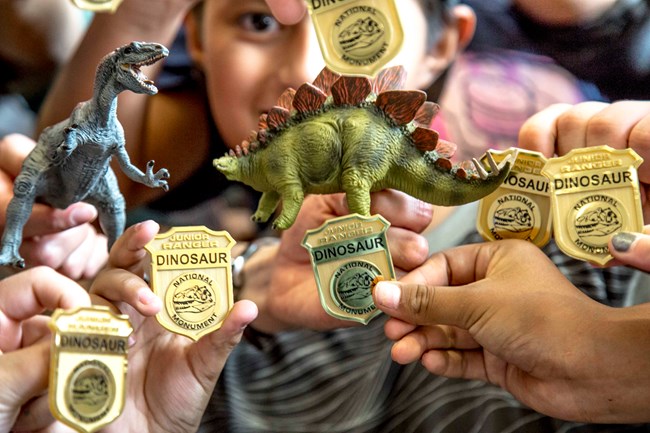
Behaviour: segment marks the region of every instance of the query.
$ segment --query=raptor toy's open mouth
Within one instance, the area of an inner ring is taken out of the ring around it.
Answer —
[[[120,65],[123,70],[130,72],[133,77],[144,87],[154,92],[158,91],[154,84],[154,81],[150,79],[139,69],[143,66],[149,66],[166,57],[165,55],[161,54],[139,63],[124,63]]]

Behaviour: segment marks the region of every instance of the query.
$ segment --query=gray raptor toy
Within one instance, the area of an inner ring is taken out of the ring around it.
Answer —
[[[125,229],[125,200],[119,189],[115,174],[110,167],[111,158],[115,156],[123,172],[131,179],[153,188],[168,190],[169,171],[163,169],[153,172],[154,161],[149,161],[144,173],[131,163],[125,147],[124,131],[116,115],[118,94],[125,90],[150,95],[158,93],[155,84],[140,71],[140,67],[153,64],[168,55],[168,49],[157,43],[132,42],[115,50],[103,58],[96,71],[93,98],[77,105],[68,119],[47,128],[42,132],[34,149],[27,157],[14,184],[14,195],[7,209],[5,229],[1,240],[0,265],[25,266],[24,260],[19,254],[23,228],[31,213],[35,200],[63,209],[76,202],[84,201],[97,207],[100,225],[107,236],[109,249]]]

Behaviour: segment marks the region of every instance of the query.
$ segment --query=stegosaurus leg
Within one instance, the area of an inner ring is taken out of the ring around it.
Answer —
[[[109,169],[104,177],[98,184],[96,189],[84,200],[96,207],[98,212],[98,218],[101,226],[108,239],[108,248],[110,249],[118,237],[123,233],[125,226],[125,200],[118,187],[117,180],[113,171]]]
[[[258,207],[251,219],[255,222],[266,222],[275,211],[280,201],[280,197],[279,193],[274,191],[263,193],[259,201]]]
[[[346,197],[350,213],[357,213],[364,216],[369,216],[371,203],[370,196],[371,185],[366,180],[361,178],[362,175],[358,172],[352,170],[348,170],[342,174],[342,179],[343,189],[346,193]]]
[[[304,199],[304,194],[302,185],[296,183],[292,184],[285,184],[280,192],[282,200],[282,209],[279,216],[274,221],[272,225],[273,229],[281,229],[283,230],[289,228],[295,221]]]

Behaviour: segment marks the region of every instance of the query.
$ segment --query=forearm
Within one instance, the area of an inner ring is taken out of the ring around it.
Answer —
[[[606,378],[601,384],[607,398],[596,398],[597,392],[594,393],[593,418],[595,422],[650,422],[650,416],[646,407],[650,397],[650,304],[643,304],[632,307],[611,310],[610,319],[603,334],[594,338],[595,356],[600,359],[584,359],[585,363],[593,362],[599,375]]]

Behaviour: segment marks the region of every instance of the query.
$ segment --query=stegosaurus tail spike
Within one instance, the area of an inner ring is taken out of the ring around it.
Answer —
[[[405,125],[413,120],[417,112],[426,100],[426,93],[418,90],[411,91],[401,90],[393,90],[378,94],[374,104],[385,113],[398,125]]]
[[[440,110],[440,106],[437,104],[429,101],[425,101],[416,114],[414,120],[416,124],[421,126],[428,127],[432,124],[431,123]]]
[[[411,137],[416,148],[422,151],[430,151],[435,150],[438,142],[439,136],[437,131],[427,128],[417,127],[411,135]]]
[[[290,111],[284,107],[274,106],[268,113],[267,123],[270,129],[277,129],[286,123],[290,119],[291,115]]]
[[[327,99],[327,94],[311,83],[304,83],[297,90],[293,100],[293,108],[300,113],[305,113],[315,111],[321,108]]]
[[[358,105],[365,101],[372,91],[372,86],[370,81],[367,77],[361,76],[341,76],[331,87],[331,93],[333,98],[333,102],[335,106],[348,105],[353,106]]]
[[[405,85],[407,76],[405,68],[400,65],[381,70],[377,77],[373,82],[373,91],[376,95],[386,91],[403,89]]]
[[[276,105],[285,109],[290,110],[292,109],[294,97],[297,91],[289,86],[282,94],[277,101]]]
[[[331,94],[331,87],[341,76],[341,74],[335,72],[326,67],[325,67],[316,78],[313,83],[316,87],[322,90],[327,95]]]

